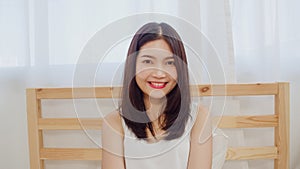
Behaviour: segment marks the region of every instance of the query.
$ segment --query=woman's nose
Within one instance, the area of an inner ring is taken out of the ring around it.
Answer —
[[[157,68],[153,70],[152,75],[157,78],[162,78],[166,77],[166,72],[164,70]]]

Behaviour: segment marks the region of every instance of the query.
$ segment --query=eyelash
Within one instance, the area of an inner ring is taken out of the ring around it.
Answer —
[[[152,63],[150,64],[154,63],[150,60],[146,60],[142,61],[142,63],[148,64]]]
[[[167,61],[167,63],[165,64],[170,65],[175,65],[175,62],[173,61]]]
[[[147,64],[153,64],[153,61],[151,60],[143,60],[142,63]],[[168,61],[167,60],[166,65],[175,65],[175,61]]]

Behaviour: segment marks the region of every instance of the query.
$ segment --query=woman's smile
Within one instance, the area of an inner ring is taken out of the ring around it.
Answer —
[[[164,89],[162,88],[166,87],[167,83],[165,82],[148,82],[150,86],[151,87],[155,89]]]

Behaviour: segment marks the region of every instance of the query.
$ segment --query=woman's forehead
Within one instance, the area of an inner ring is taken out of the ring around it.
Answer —
[[[139,51],[138,57],[142,57],[155,58],[173,58],[173,53],[169,50],[158,48],[146,48],[148,49],[143,49]]]

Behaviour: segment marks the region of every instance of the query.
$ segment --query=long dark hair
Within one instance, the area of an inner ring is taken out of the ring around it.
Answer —
[[[164,119],[162,128],[167,134],[164,140],[171,140],[179,137],[183,135],[187,121],[190,116],[190,103],[191,99],[190,96],[189,81],[186,55],[183,43],[177,32],[169,25],[165,23],[158,23],[152,22],[146,24],[139,29],[134,36],[131,42],[127,55],[125,66],[123,83],[122,98],[120,108],[121,115],[124,119],[127,126],[139,139],[147,139],[146,129],[148,128],[155,138],[155,132],[154,134],[152,123],[146,113],[146,109],[145,107],[143,93],[138,86],[135,79],[136,71],[136,61],[138,52],[142,46],[148,42],[161,39],[166,40],[174,55],[175,64],[178,76],[176,86],[166,95],[167,103],[163,111]]]

